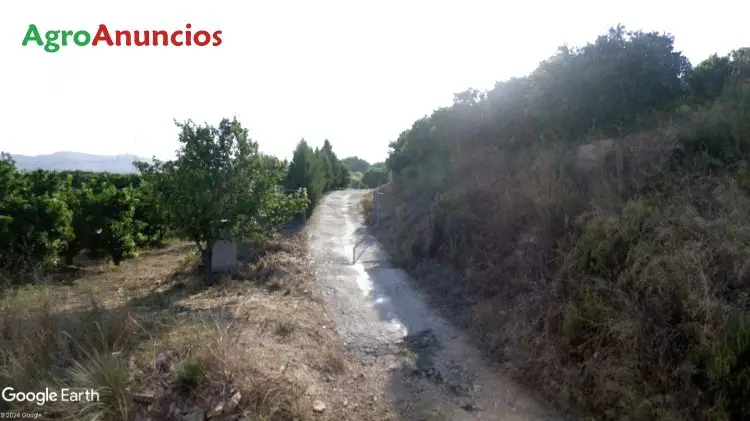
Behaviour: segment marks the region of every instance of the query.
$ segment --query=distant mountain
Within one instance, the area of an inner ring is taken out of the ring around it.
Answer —
[[[56,152],[51,154],[31,156],[15,154],[10,154],[15,162],[18,169],[32,170],[34,169],[57,170],[75,170],[120,173],[128,173],[137,172],[132,163],[137,160],[147,160],[133,155],[97,155],[74,152]]]

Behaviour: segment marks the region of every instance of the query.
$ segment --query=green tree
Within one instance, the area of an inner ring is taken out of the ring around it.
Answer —
[[[350,177],[349,169],[341,162],[333,151],[331,143],[326,139],[322,148],[315,151],[316,156],[318,157],[325,180],[325,184],[324,191],[328,191],[339,188],[344,188],[348,186]]]
[[[344,188],[348,187],[351,181],[351,172],[347,166],[343,162],[339,161],[337,164],[337,177],[333,185],[333,188]]]
[[[136,190],[135,203],[135,212],[134,217],[138,231],[136,243],[140,246],[161,243],[167,232],[167,216],[163,205],[159,200],[157,186],[154,182],[146,182],[141,183],[140,188]]]
[[[386,169],[371,168],[362,175],[361,183],[367,188],[376,188],[388,182],[388,177]]]
[[[354,156],[348,157],[341,161],[353,172],[358,172],[363,173],[369,169],[370,165],[367,161]]]
[[[303,189],[292,195],[287,195],[280,186],[284,176],[283,162],[271,164],[258,153],[258,145],[250,139],[248,132],[236,119],[222,119],[217,128],[209,125],[198,126],[189,120],[183,123],[175,122],[181,130],[178,139],[181,145],[174,161],[158,162],[142,166],[140,170],[147,180],[161,185],[157,190],[169,218],[171,228],[181,235],[194,241],[201,252],[205,283],[212,283],[212,251],[214,244],[226,234],[231,233],[236,240],[263,237],[306,207],[307,200]]]
[[[49,269],[57,265],[58,257],[72,236],[71,220],[72,215],[64,199],[65,183],[61,180],[39,172],[24,175],[18,172],[12,159],[6,154],[1,154],[0,162],[0,268],[17,278],[22,278],[22,274]]]
[[[95,189],[84,186],[83,192],[86,215],[93,233],[89,233],[89,240],[86,245],[92,257],[98,257],[106,253],[110,255],[115,265],[119,265],[124,258],[135,256],[137,233],[137,224],[135,218],[135,190],[131,187],[118,188],[106,180]]]
[[[324,193],[326,184],[325,173],[315,152],[307,143],[303,138],[297,145],[294,151],[292,159],[289,165],[285,185],[287,189],[296,190],[302,188],[306,190],[310,202],[307,209],[308,215],[316,205]]]
[[[538,141],[555,141],[576,142],[591,136],[617,136],[638,130],[643,121],[659,113],[673,111],[684,97],[684,79],[690,72],[691,66],[687,58],[674,49],[674,39],[671,35],[652,32],[628,31],[622,26],[617,26],[581,48],[560,47],[554,55],[540,64],[530,75],[497,83],[494,89],[484,93],[472,88],[455,95],[453,106],[438,109],[429,116],[419,119],[390,144],[387,166],[396,175],[402,175],[409,179],[424,178],[434,185],[446,182],[444,171],[456,150],[470,150],[471,147],[456,148],[457,143],[479,142],[483,139],[492,139],[493,146],[515,151]]]
[[[699,64],[687,74],[685,78],[686,94],[688,101],[694,104],[702,104],[716,99],[721,94],[728,79],[732,74],[733,67],[729,56],[725,56],[721,57],[716,54],[714,54]]]
[[[324,191],[328,191],[333,189],[338,179],[338,170],[337,166],[338,160],[332,149],[330,142],[326,139],[322,148],[316,151],[321,164],[321,167],[324,173],[325,183]]]
[[[85,195],[85,187],[79,184],[79,188],[72,188],[65,193],[65,200],[72,214],[71,228],[72,226],[73,236],[67,243],[64,251],[65,263],[71,266],[74,262],[74,258],[91,243],[91,238],[94,234],[94,229],[90,226],[91,218],[85,198],[90,196]]]

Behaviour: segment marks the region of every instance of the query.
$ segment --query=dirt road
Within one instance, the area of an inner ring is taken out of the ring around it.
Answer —
[[[363,365],[368,367],[372,389],[381,391],[401,421],[474,420],[559,420],[563,419],[536,402],[524,391],[484,362],[480,353],[462,332],[455,329],[433,309],[429,308],[424,297],[416,290],[405,272],[390,265],[387,255],[365,226],[360,206],[364,191],[347,190],[334,192],[325,197],[310,222],[310,251],[316,271],[317,287],[326,304],[328,315],[352,351],[358,354]]]

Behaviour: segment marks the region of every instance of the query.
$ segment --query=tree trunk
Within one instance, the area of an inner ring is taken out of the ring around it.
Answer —
[[[201,255],[203,267],[203,273],[204,283],[207,285],[213,285],[212,260],[212,247],[208,247],[201,251]]]

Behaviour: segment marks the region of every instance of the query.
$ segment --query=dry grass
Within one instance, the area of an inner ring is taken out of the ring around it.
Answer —
[[[3,408],[45,413],[50,418],[77,420],[181,419],[194,411],[213,411],[221,404],[243,420],[371,419],[359,410],[332,404],[345,392],[339,383],[346,381],[351,363],[328,324],[321,305],[311,296],[312,273],[306,255],[306,233],[276,240],[257,253],[244,252],[249,261],[233,273],[225,274],[218,285],[207,289],[199,282],[197,256],[191,245],[178,243],[161,250],[150,251],[117,267],[102,264],[85,268],[69,285],[52,284],[5,291],[0,303],[3,317],[0,321],[0,382],[21,391],[68,388],[95,388],[101,396],[97,402],[49,402],[40,407],[32,403],[8,404]],[[329,407],[324,414],[313,415],[311,387],[326,398]],[[140,394],[154,396],[151,405],[134,402]],[[356,389],[346,395],[352,404],[358,400]],[[242,397],[235,409],[231,396]]]
[[[463,318],[511,373],[566,411],[589,414],[605,420],[674,420],[738,420],[750,415],[746,397],[750,391],[750,232],[750,201],[740,179],[731,175],[707,177],[665,175],[677,130],[665,129],[583,149],[559,147],[531,150],[528,156],[514,156],[472,144],[473,153],[462,147],[461,157],[449,171],[452,183],[438,195],[425,197],[430,188],[412,174],[409,180],[394,182],[381,205],[381,226],[375,230],[405,265],[414,268],[427,258],[450,262],[463,273],[463,294],[471,294],[471,304]]]
[[[369,223],[372,223],[372,220],[374,208],[373,203],[374,191],[370,191],[363,196],[361,203],[361,208],[366,221]]]

